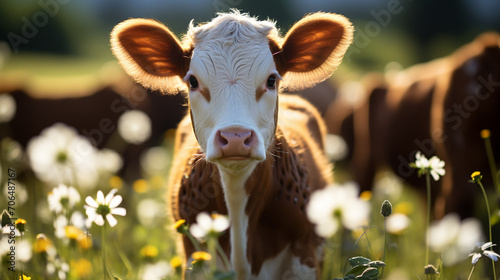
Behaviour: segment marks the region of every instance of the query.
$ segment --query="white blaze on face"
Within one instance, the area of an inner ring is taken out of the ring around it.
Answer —
[[[199,144],[206,154],[207,160],[225,165],[226,160],[237,159],[248,159],[260,161],[265,159],[266,151],[275,132],[275,112],[277,104],[277,84],[279,77],[266,37],[246,26],[233,27],[232,35],[220,38],[217,34],[221,30],[209,30],[217,36],[206,36],[201,39],[192,54],[190,68],[184,79],[189,87],[189,100],[193,125]],[[247,138],[242,140],[248,146],[235,149],[230,152],[221,148],[221,138],[226,145],[226,132],[236,132]]]

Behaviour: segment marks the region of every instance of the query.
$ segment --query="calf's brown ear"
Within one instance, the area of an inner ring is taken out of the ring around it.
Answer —
[[[173,94],[188,89],[182,79],[186,74],[189,68],[191,49],[184,49],[175,35],[165,26],[157,21],[146,19],[130,19],[120,23],[112,30],[110,39],[112,51],[127,74],[144,86],[155,90],[159,90],[169,94]]]
[[[282,87],[292,90],[298,90],[310,87],[330,77],[341,62],[348,47],[352,42],[354,29],[350,21],[342,15],[326,13],[315,13],[305,17],[293,25],[286,35],[283,43],[279,51],[275,53],[275,59],[278,70],[283,77]]]

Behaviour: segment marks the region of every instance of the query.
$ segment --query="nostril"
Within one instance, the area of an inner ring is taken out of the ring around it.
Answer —
[[[223,146],[228,144],[228,140],[226,138],[221,132],[220,130],[218,133],[218,137],[219,143],[223,145]]]
[[[249,136],[244,140],[244,144],[248,146],[252,144],[251,143],[254,137],[254,135],[253,131],[251,131]]]

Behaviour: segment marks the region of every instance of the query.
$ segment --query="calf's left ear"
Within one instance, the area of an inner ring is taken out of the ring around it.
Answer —
[[[157,21],[146,19],[129,19],[117,25],[111,33],[111,48],[125,72],[145,87],[173,94],[186,89],[186,86],[182,79],[186,74],[189,67],[191,52],[190,48],[184,49],[175,35],[165,26]]]
[[[350,21],[342,15],[326,13],[315,13],[305,17],[293,25],[286,35],[282,46],[277,46],[276,42],[271,42],[271,48],[273,52],[278,71],[283,78],[282,86],[290,90],[298,90],[310,87],[330,77],[341,62],[347,49],[353,40],[353,33],[354,29]],[[279,49],[273,50],[273,43],[275,48]]]

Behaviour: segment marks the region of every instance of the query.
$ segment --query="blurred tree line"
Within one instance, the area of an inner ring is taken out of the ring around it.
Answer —
[[[231,6],[264,19],[269,18],[277,21],[280,28],[285,31],[304,14],[318,10],[340,13],[350,18],[354,23],[358,33],[365,32],[369,22],[377,21],[373,14],[378,13],[392,5],[399,5],[402,9],[400,13],[393,14],[387,26],[381,26],[381,33],[393,31],[393,38],[388,41],[386,36],[373,36],[374,43],[365,49],[379,48],[380,44],[375,40],[383,40],[385,45],[407,40],[408,51],[413,50],[411,63],[421,62],[444,55],[461,45],[471,40],[481,32],[489,30],[500,31],[500,4],[496,4],[495,0],[443,0],[439,1],[423,0],[388,0],[370,1],[366,0],[342,1],[312,0],[305,2],[286,0],[216,0],[204,1],[200,0],[166,1],[151,0],[147,1],[90,1],[68,0],[40,0],[36,1],[22,0],[2,0],[0,4],[0,41],[6,42],[13,53],[32,52],[39,52],[55,54],[99,57],[111,59],[108,40],[109,33],[115,24],[125,19],[133,17],[143,17],[154,18],[167,24],[176,34],[180,35],[185,32],[188,22],[193,18],[196,23],[210,20],[217,11],[227,11]],[[359,64],[368,66],[378,63],[369,57],[377,54],[369,51],[362,55],[353,54],[352,59]],[[482,5],[483,10],[489,10],[488,4],[495,12],[489,12],[497,15],[483,19],[471,5]]]

